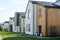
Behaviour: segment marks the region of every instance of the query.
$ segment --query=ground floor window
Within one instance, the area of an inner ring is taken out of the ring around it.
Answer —
[[[26,24],[26,31],[30,32],[30,24]]]

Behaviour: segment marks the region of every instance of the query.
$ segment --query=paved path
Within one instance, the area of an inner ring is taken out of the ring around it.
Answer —
[[[1,36],[0,35],[0,40],[3,40]]]

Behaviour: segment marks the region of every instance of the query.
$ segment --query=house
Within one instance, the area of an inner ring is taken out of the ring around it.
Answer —
[[[20,28],[19,21],[19,13],[17,11],[14,16],[14,22],[15,32],[20,32]]]
[[[5,32],[5,30],[6,28],[8,32],[9,30],[9,21],[5,21],[4,23],[3,21],[2,27]]]
[[[20,32],[20,33],[25,31],[23,31],[24,29],[23,30],[24,26],[23,28],[24,24],[25,13],[23,12],[16,12],[14,18],[14,20],[15,32]],[[21,24],[21,22],[22,22],[22,23]]]
[[[15,27],[14,26],[14,18],[12,17],[10,17],[9,22],[9,30],[10,32],[14,32]]]
[[[25,11],[26,15],[25,18],[26,16],[25,21],[25,32],[26,34],[35,35],[36,33],[36,19],[35,8],[33,4],[32,5],[32,1],[31,3],[30,0],[29,1],[27,5],[26,12]]]
[[[20,16],[21,28],[21,33],[25,33],[25,13],[22,13],[24,14]]]
[[[59,5],[60,1],[58,0],[55,2],[54,3],[50,2],[36,1],[32,1],[30,0],[27,5],[26,12],[26,18],[25,29],[25,33],[31,35],[45,36],[59,36],[60,34],[60,3]]]

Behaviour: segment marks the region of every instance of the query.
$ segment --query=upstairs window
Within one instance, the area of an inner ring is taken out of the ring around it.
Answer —
[[[30,17],[29,12],[30,14],[30,9],[28,9],[28,20]]]
[[[42,18],[42,10],[40,9],[38,14],[40,18],[41,16]]]
[[[16,22],[16,26],[19,26],[19,13],[17,13],[16,19],[17,17]]]

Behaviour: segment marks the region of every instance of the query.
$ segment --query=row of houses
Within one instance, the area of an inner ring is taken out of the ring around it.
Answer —
[[[31,35],[44,36],[44,37],[47,36],[60,36],[60,0],[56,0],[56,2],[52,3],[53,2],[48,2],[38,1],[32,0],[34,1],[30,0],[29,1],[27,5],[26,12],[15,12],[14,18],[10,18],[9,23],[9,27],[11,28],[9,28],[11,32],[18,32],[27,34]]]
[[[7,28],[9,32],[15,32],[24,33],[25,32],[24,28],[25,30],[24,26],[25,28],[25,13],[23,12],[15,12],[15,13],[14,17],[10,17],[9,20],[10,21],[5,21],[2,26],[4,30],[5,29]]]

